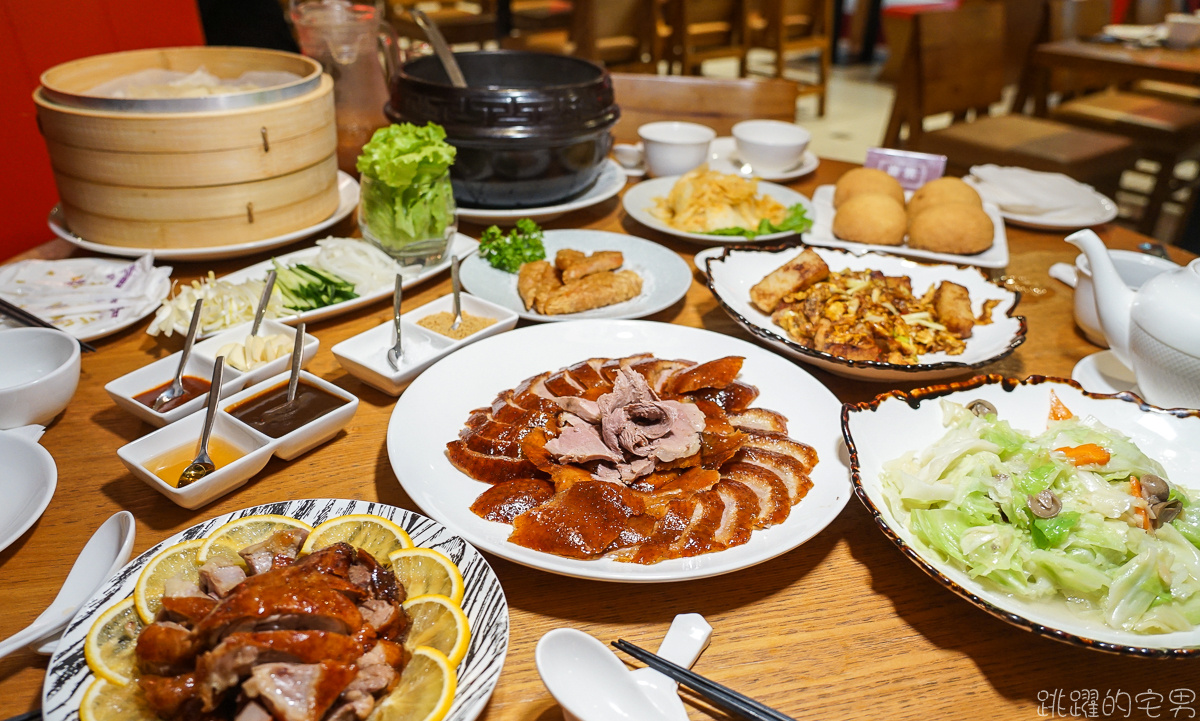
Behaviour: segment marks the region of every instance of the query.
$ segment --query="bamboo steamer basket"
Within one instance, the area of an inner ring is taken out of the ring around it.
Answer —
[[[309,227],[331,216],[339,205],[336,156],[337,141],[332,81],[313,60],[289,53],[242,48],[180,48],[115,54],[76,61],[48,70],[34,99],[67,223],[73,233],[92,242],[126,247],[163,248],[217,247],[261,240]],[[278,86],[257,94],[261,103],[201,110],[139,112],[103,107],[84,107],[54,102],[65,93],[86,97],[87,88],[150,66],[190,72],[201,65],[221,77],[235,77],[247,70],[289,69],[294,72],[315,66],[316,74],[280,95]]]

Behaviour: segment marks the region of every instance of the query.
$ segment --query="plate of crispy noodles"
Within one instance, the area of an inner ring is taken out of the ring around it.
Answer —
[[[520,273],[510,273],[492,266],[476,252],[462,261],[460,272],[464,287],[474,295],[512,310],[524,319],[538,321],[563,321],[593,318],[630,319],[651,315],[671,306],[685,295],[691,283],[691,272],[687,264],[678,254],[658,244],[633,236],[603,231],[571,230],[545,230],[543,241],[546,252],[546,261],[525,264]]]
[[[709,243],[760,243],[794,236],[808,229],[810,222],[795,229],[760,233],[750,237],[712,232],[733,227],[756,228],[764,219],[776,224],[787,223],[790,209],[799,204],[809,222],[815,218],[814,206],[807,197],[784,186],[764,181],[707,171],[702,167],[685,175],[658,178],[641,182],[629,188],[623,198],[623,207],[630,216],[647,227],[682,238]]]
[[[848,251],[799,245],[783,248],[750,247],[709,249],[696,255],[696,266],[706,269],[709,288],[729,315],[742,326],[774,348],[794,358],[839,375],[870,381],[927,381],[965,375],[1006,357],[1026,339],[1025,318],[1013,315],[1020,295],[986,278],[980,270],[945,264],[925,264],[896,256],[877,253],[854,254]]]

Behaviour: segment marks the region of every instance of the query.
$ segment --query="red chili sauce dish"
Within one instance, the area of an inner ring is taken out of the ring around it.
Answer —
[[[186,375],[182,377],[183,395],[169,401],[158,408],[157,412],[164,413],[184,404],[189,401],[205,394],[210,390],[211,382],[207,379]],[[153,409],[155,399],[171,386],[173,379],[133,397],[135,401]]]
[[[273,438],[279,438],[323,416],[348,403],[349,401],[302,380],[298,384],[295,398],[290,404],[287,400],[288,386],[286,382],[227,408],[227,412],[240,421]]]

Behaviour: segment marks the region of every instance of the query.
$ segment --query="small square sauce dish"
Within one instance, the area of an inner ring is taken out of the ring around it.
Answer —
[[[178,367],[181,353],[177,352],[109,382],[104,388],[119,407],[149,423],[161,427],[175,422],[203,408],[207,402],[208,390],[215,364],[215,358],[202,356],[193,349],[184,372],[185,392],[190,385],[203,391],[180,404],[163,411],[155,411],[151,406],[153,400],[173,379]],[[226,397],[242,389],[246,382],[245,374],[235,369],[225,366],[219,397]],[[139,396],[145,397],[147,404],[137,400]]]
[[[494,319],[495,322],[461,339],[454,339],[419,325],[419,321],[435,314],[452,312],[453,298],[447,295],[403,314],[401,320],[403,354],[399,360],[400,371],[395,371],[388,362],[387,353],[394,343],[393,321],[389,321],[334,345],[331,350],[339,362],[347,371],[378,390],[393,396],[399,396],[406,385],[435,362],[464,346],[487,337],[513,329],[518,321],[518,315],[507,308],[463,292],[460,296],[463,313],[473,316]]]
[[[267,341],[267,347],[280,349],[281,355],[265,363],[246,369],[242,368],[246,341],[253,323],[248,322],[222,332],[196,344],[192,352],[214,362],[222,349],[231,344],[238,344],[242,348],[226,354],[226,369],[232,368],[244,373],[243,387],[248,387],[290,369],[292,351],[294,347],[296,329],[276,320],[264,319],[259,328],[258,337]],[[307,366],[317,352],[320,344],[318,338],[306,332],[301,363],[301,367]],[[278,341],[272,341],[272,336],[283,336]]]
[[[268,437],[273,453],[283,460],[290,460],[331,439],[348,424],[356,412],[359,402],[358,397],[308,372],[300,371],[296,399],[289,405],[286,400],[289,374],[283,373],[245,389],[222,402],[219,409],[238,423]]]
[[[271,458],[273,449],[272,439],[240,423],[219,411],[215,417],[208,450],[217,468],[210,474],[182,488],[177,487],[178,476],[196,456],[205,417],[205,413],[195,413],[178,422],[157,430],[118,449],[118,457],[135,476],[182,507],[194,510],[243,485],[263,468]]]

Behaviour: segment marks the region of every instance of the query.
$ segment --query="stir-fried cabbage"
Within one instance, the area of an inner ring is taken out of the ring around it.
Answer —
[[[983,583],[1026,600],[1063,598],[1074,608],[1091,610],[1112,627],[1146,634],[1188,630],[1200,622],[1200,509],[1183,488],[1170,483],[1170,499],[1183,505],[1178,517],[1159,526],[1151,503],[1139,491],[1139,479],[1151,474],[1166,478],[1165,470],[1124,435],[1089,417],[1050,421],[1045,432],[1031,437],[991,414],[980,417],[959,404],[942,401],[946,434],[931,446],[886,463],[881,479],[885,500],[893,514],[908,527],[920,545]],[[1062,505],[1049,519],[1038,516],[1029,504],[1031,498],[1048,489]],[[1104,463],[1072,454],[1081,447],[1093,450]]]

